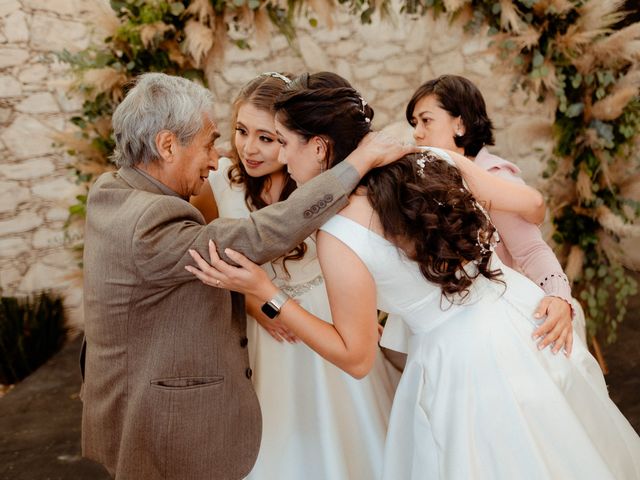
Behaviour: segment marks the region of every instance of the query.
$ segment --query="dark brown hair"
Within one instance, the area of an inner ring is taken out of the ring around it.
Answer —
[[[326,140],[328,152],[324,167],[326,170],[341,161],[353,151],[364,136],[371,131],[371,122],[374,114],[373,110],[347,80],[333,72],[321,72],[314,74],[304,74],[294,80],[285,93],[279,97],[275,104],[275,108],[278,121],[307,140],[314,136],[321,136]]]
[[[230,143],[231,149],[230,155],[233,165],[228,171],[228,176],[231,183],[237,185],[244,185],[245,197],[245,202],[249,210],[259,210],[267,205],[262,196],[263,191],[270,188],[271,179],[269,175],[258,177],[253,177],[248,174],[240,158],[235,142],[235,135],[238,112],[241,106],[245,104],[250,104],[259,110],[275,115],[274,104],[275,100],[284,91],[287,84],[281,76],[291,78],[291,74],[285,73],[272,75],[267,73],[260,75],[244,86],[234,101],[232,108],[232,127]],[[297,185],[285,168],[283,172],[285,178],[282,191],[277,201],[286,200],[295,189]],[[283,266],[287,274],[286,260],[297,260],[302,259],[307,250],[307,245],[303,242],[284,257]]]
[[[455,75],[443,75],[435,79],[426,82],[415,91],[406,108],[406,118],[411,125],[415,127],[413,117],[416,104],[426,96],[433,95],[437,98],[439,105],[453,117],[460,116],[465,127],[465,133],[460,137],[454,136],[455,145],[464,149],[465,156],[475,157],[484,145],[494,145],[493,125],[486,111],[486,106],[482,95],[478,88],[469,80],[463,77]]]
[[[385,237],[400,247],[410,259],[418,263],[423,276],[429,281],[439,285],[445,297],[452,301],[456,293],[465,298],[474,279],[480,275],[493,280],[501,275],[501,270],[490,270],[491,245],[495,229],[488,217],[465,186],[459,170],[431,152],[408,155],[385,167],[372,170],[364,179],[369,202],[380,219]],[[476,268],[465,268],[466,263],[474,262]],[[423,168],[416,161],[424,158]]]
[[[408,155],[390,165],[372,170],[360,181],[366,188],[369,201],[380,219],[386,237],[405,251],[409,258],[417,262],[425,278],[441,287],[444,296],[451,299],[454,294],[466,295],[473,279],[480,275],[496,280],[502,271],[489,269],[491,240],[495,229],[472,195],[465,187],[459,170],[430,152]],[[319,74],[302,76],[295,80],[288,91],[275,104],[278,121],[307,139],[317,135],[324,136],[333,147],[333,154],[327,159],[329,167],[343,160],[369,131],[373,112],[346,80],[336,74],[325,72]],[[420,173],[416,161],[422,155],[426,164]],[[463,268],[468,261],[476,264],[477,272]]]

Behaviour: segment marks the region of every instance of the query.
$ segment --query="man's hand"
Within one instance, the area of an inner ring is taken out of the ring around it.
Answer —
[[[550,296],[546,296],[540,303],[534,315],[537,318],[547,317],[543,324],[538,327],[533,333],[533,339],[544,338],[538,343],[538,347],[541,351],[549,345],[553,344],[552,353],[557,353],[560,349],[564,347],[565,355],[569,356],[571,352],[573,341],[572,310],[571,306],[564,300],[558,297]]]
[[[404,143],[382,132],[369,132],[360,142],[358,146],[345,160],[351,164],[359,173],[362,178],[369,170],[385,165],[397,160],[410,153],[416,153],[421,151],[420,148],[412,144]]]

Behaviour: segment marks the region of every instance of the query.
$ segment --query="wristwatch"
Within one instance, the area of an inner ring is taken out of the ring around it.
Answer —
[[[273,298],[262,305],[261,310],[265,315],[271,319],[275,318],[279,315],[280,311],[283,306],[290,298],[287,294],[280,290]]]

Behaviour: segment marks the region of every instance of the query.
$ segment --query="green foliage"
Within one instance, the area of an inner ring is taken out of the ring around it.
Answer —
[[[567,250],[572,246],[579,246],[584,252],[583,275],[574,280],[574,291],[584,305],[590,337],[602,334],[607,343],[615,341],[617,326],[625,316],[628,298],[637,293],[637,283],[599,245],[599,235],[604,231],[598,220],[600,210],[604,207],[628,222],[639,214],[638,203],[621,197],[618,187],[611,184],[606,173],[610,164],[618,157],[634,155],[634,142],[640,130],[640,97],[633,98],[618,118],[606,121],[592,118],[590,111],[591,106],[611,93],[617,81],[626,74],[630,66],[628,61],[617,62],[615,68],[602,66],[596,62],[591,71],[581,74],[574,65],[581,52],[574,48],[557,48],[560,36],[572,34],[570,28],[576,24],[583,2],[573,2],[574,6],[561,13],[551,6],[541,10],[535,0],[515,0],[511,3],[517,10],[520,21],[539,35],[535,43],[525,42],[509,26],[502,23],[503,4],[494,0],[474,0],[467,3],[473,11],[465,27],[466,31],[494,36],[493,46],[497,48],[499,59],[519,73],[519,80],[525,89],[535,92],[541,101],[548,95],[555,95],[558,101],[554,127],[556,143],[553,156],[546,167],[545,178],[553,175],[561,163],[568,160],[572,164],[567,182],[576,182],[581,171],[587,175],[591,186],[590,194],[561,209],[554,219],[555,230],[554,241]],[[403,11],[424,14],[429,11],[436,15],[446,12],[453,18],[460,11],[448,12],[442,0],[404,0]],[[633,215],[628,215],[626,206],[632,206]]]
[[[12,384],[26,377],[60,349],[65,340],[66,330],[64,319],[64,311],[61,297],[43,293],[36,297],[19,299],[12,297],[0,297],[0,384]]]
[[[624,315],[628,297],[636,291],[634,284],[597,244],[603,229],[598,220],[599,209],[605,208],[624,219],[631,220],[630,211],[637,215],[640,209],[638,204],[621,197],[617,186],[611,184],[607,176],[608,164],[634,154],[634,142],[640,129],[640,98],[632,99],[618,118],[607,121],[591,117],[591,106],[611,93],[616,83],[629,70],[629,62],[621,61],[614,67],[595,64],[587,71],[577,71],[576,62],[584,52],[574,45],[560,43],[560,37],[570,36],[587,2],[572,1],[564,11],[558,11],[553,5],[542,8],[537,0],[514,0],[510,3],[493,0],[474,0],[467,2],[455,11],[448,11],[445,0],[401,0],[401,12],[408,15],[447,15],[451,21],[461,16],[462,9],[467,9],[465,31],[491,36],[500,61],[518,72],[518,86],[535,94],[540,101],[553,94],[558,100],[554,129],[556,142],[553,156],[549,161],[545,176],[554,175],[560,165],[571,164],[566,181],[570,184],[586,174],[591,192],[561,209],[554,220],[556,242],[567,251],[573,246],[579,246],[585,253],[584,274],[575,280],[574,289],[584,304],[591,334],[604,332],[607,340],[615,340],[615,328]],[[120,26],[112,37],[106,38],[103,45],[75,54],[64,52],[59,56],[79,73],[108,67],[128,80],[143,72],[161,71],[205,82],[203,72],[185,52],[185,26],[192,17],[186,13],[190,0],[112,0],[111,5],[120,20]],[[271,22],[295,49],[295,18],[305,14],[311,26],[319,24],[304,0],[291,0],[276,3],[270,0],[210,0],[215,17],[206,21],[220,32],[220,22],[236,33],[225,40],[243,48],[251,48],[251,39],[238,33],[238,21],[264,8]],[[108,156],[115,144],[109,128],[98,128],[102,121],[108,121],[123,92],[124,81],[113,87],[100,89],[90,83],[82,83],[78,86],[86,95],[82,113],[71,120],[80,128],[82,137],[104,165],[108,165]],[[382,15],[389,12],[391,0],[338,0],[363,23],[370,23],[376,11]],[[523,28],[514,32],[511,25],[503,23],[504,10],[511,6]],[[80,161],[76,168],[79,183],[89,184],[95,169],[84,169]],[[72,216],[84,216],[86,197],[80,196],[77,204],[69,208]],[[159,24],[165,27],[156,31],[151,40],[142,31]],[[536,33],[533,39],[520,36],[525,28]],[[615,312],[607,307],[614,300]],[[627,24],[621,21],[615,28],[622,28]],[[596,35],[608,35],[603,30]],[[71,148],[71,153],[83,155]]]

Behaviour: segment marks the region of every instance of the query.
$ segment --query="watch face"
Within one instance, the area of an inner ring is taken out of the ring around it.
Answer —
[[[274,307],[274,306],[267,302],[267,303],[263,304],[261,308],[262,312],[268,317],[271,319],[273,319],[279,314],[279,310]]]

